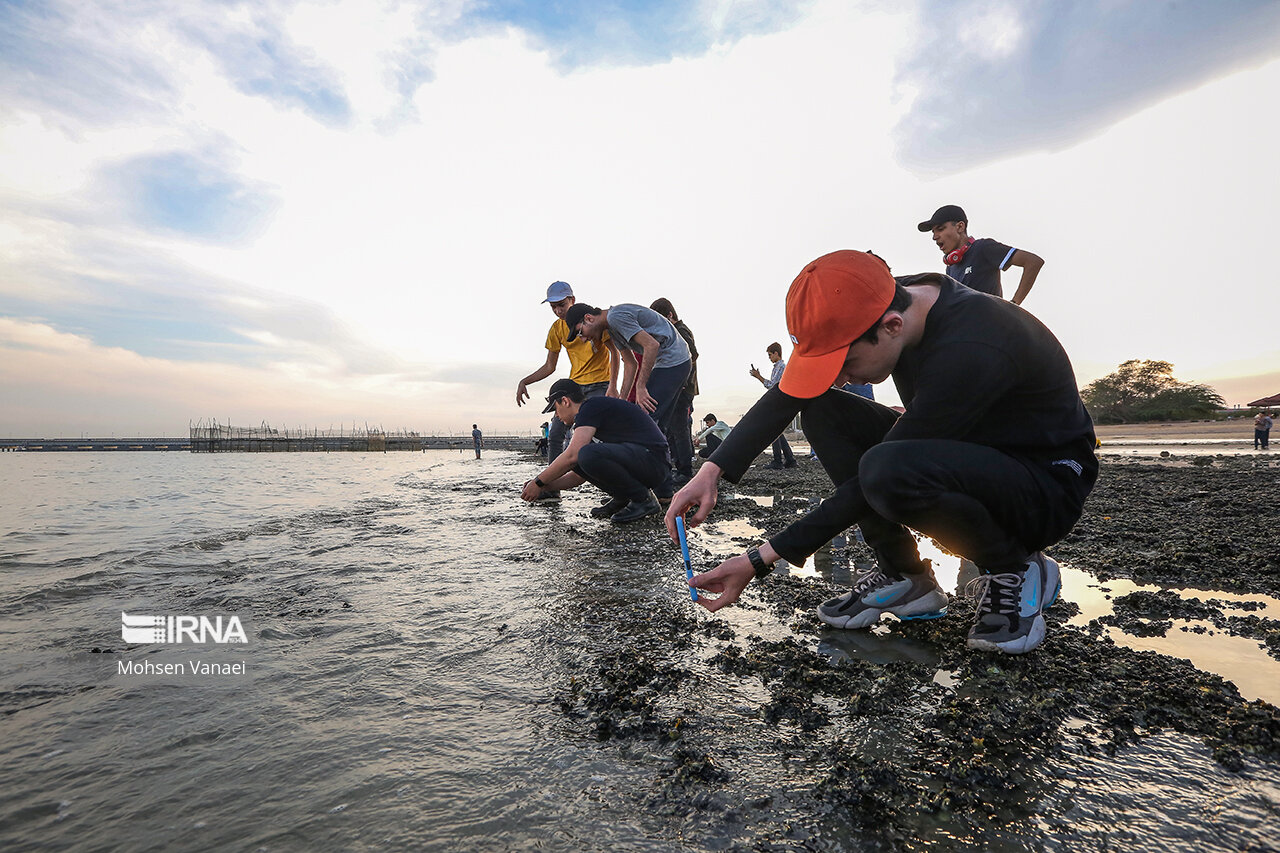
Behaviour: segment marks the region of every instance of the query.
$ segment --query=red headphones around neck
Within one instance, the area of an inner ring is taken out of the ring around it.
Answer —
[[[975,242],[975,238],[969,238],[967,242],[959,248],[949,253],[945,257],[945,263],[949,266],[960,263],[967,251]]]

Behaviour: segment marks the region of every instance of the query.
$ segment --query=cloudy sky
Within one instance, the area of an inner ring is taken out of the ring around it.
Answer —
[[[1178,378],[1211,383],[1233,404],[1280,391],[1279,281],[1272,252],[1280,142],[1280,3],[1270,0],[1015,2],[727,0],[462,0],[214,3],[186,0],[0,2],[0,435],[181,435],[195,419],[317,427],[354,423],[437,432],[534,430],[543,416],[513,403],[516,380],[541,364],[551,312],[540,303],[551,280],[569,280],[581,300],[603,306],[669,297],[698,338],[703,394],[696,407],[735,421],[761,391],[747,371],[784,332],[785,289],[806,261],[836,248],[875,249],[899,274],[942,268],[939,252],[914,225],[945,202],[965,206],[973,232],[1039,253],[1047,262],[1026,306],[1058,333],[1084,385],[1130,357],[1171,360]]]

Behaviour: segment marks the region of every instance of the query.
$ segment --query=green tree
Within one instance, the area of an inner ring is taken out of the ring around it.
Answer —
[[[1188,420],[1208,417],[1225,405],[1224,398],[1208,385],[1183,382],[1172,376],[1173,365],[1167,361],[1131,359],[1122,363],[1114,373],[1090,383],[1082,392],[1082,398],[1097,423],[1126,423],[1165,420]]]

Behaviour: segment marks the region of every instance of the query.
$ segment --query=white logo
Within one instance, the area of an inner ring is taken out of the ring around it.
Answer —
[[[790,334],[789,336],[792,343],[796,345],[800,344],[797,338],[794,334]]]
[[[973,269],[972,266],[968,267],[964,270],[964,274],[965,276],[970,275]]]
[[[1067,459],[1052,461],[1051,465],[1060,465],[1068,467],[1078,476],[1082,476],[1083,469],[1081,464],[1075,460]]]
[[[124,642],[136,644],[148,643],[179,644],[184,643],[207,644],[247,643],[247,637],[238,616],[232,615],[225,623],[221,615],[212,618],[205,616],[143,615],[131,615],[121,612],[121,632]]]

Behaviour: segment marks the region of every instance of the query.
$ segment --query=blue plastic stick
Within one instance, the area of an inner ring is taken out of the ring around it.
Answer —
[[[687,542],[685,528],[682,516],[676,516],[676,526],[679,537],[682,554],[686,570],[686,578],[692,581],[693,575]],[[696,587],[689,587],[690,593],[692,601],[697,601],[698,599]]]

